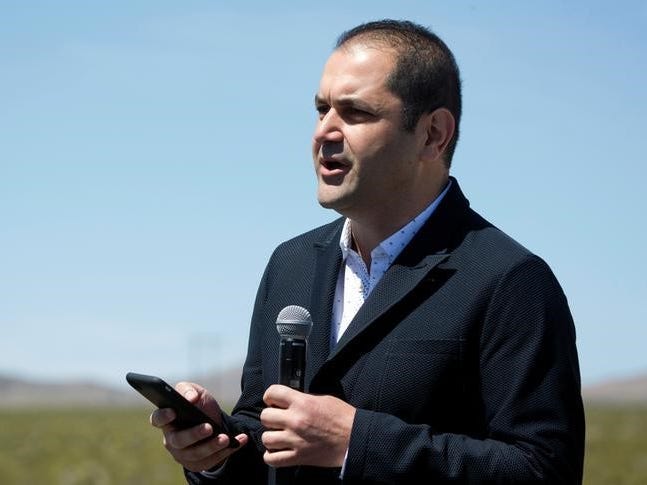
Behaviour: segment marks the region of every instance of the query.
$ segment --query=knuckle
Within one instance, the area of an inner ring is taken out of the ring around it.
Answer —
[[[291,420],[291,428],[297,431],[302,431],[308,428],[308,422],[307,418],[303,415],[301,414],[296,414]]]
[[[178,448],[176,443],[177,441],[176,437],[175,437],[174,433],[169,433],[164,435],[163,442],[165,447],[170,450],[171,449],[176,449]]]
[[[227,449],[227,443],[221,443],[217,437],[206,442],[204,446],[207,451],[208,449],[209,454],[214,454],[228,450]]]

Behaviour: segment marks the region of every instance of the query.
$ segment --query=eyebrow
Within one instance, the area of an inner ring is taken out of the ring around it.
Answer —
[[[348,106],[368,109],[371,108],[371,105],[367,103],[360,98],[356,96],[352,95],[343,95],[335,100],[335,104],[341,105],[343,107]],[[315,106],[328,105],[329,103],[317,93],[314,98]]]

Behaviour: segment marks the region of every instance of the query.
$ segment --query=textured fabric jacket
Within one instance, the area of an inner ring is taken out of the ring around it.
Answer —
[[[563,291],[546,263],[487,222],[470,208],[455,179],[451,189],[430,219],[396,260],[367,299],[334,349],[330,350],[330,322],[335,285],[341,262],[339,243],[342,218],[279,245],[271,257],[259,287],[252,318],[248,352],[244,367],[241,397],[226,426],[250,434],[251,442],[231,457],[217,480],[208,480],[187,471],[189,483],[275,484],[275,473],[263,464],[262,428],[258,418],[263,407],[262,396],[266,388],[277,381],[279,339],[275,324],[278,313],[287,305],[300,305],[310,310],[314,323],[308,349],[306,389],[309,393],[334,395],[358,408],[353,427],[343,482],[353,484],[458,483],[581,483],[584,447],[584,423],[574,326]],[[339,469],[297,467],[291,484],[339,483]]]

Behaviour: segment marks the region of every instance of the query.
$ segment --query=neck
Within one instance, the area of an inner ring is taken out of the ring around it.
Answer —
[[[435,200],[445,188],[448,182],[448,177],[438,184],[436,189],[430,192],[430,196],[423,198],[416,202],[412,201],[405,209],[398,212],[389,211],[387,207],[381,207],[376,211],[372,211],[368,214],[346,214],[351,222],[351,231],[354,247],[370,268],[370,254],[379,244],[407,224]]]

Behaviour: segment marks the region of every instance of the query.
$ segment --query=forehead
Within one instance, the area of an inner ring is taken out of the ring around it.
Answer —
[[[321,78],[318,96],[323,97],[346,95],[355,94],[353,95],[367,94],[379,91],[383,93],[387,90],[386,85],[387,80],[395,65],[395,54],[388,49],[360,43],[353,43],[348,46],[343,46],[334,51],[325,64]]]

